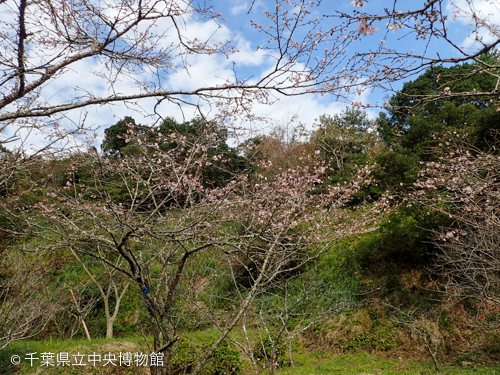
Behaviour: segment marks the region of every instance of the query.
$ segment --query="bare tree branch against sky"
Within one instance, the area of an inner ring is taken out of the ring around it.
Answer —
[[[283,117],[292,111],[292,115],[305,113],[303,121],[310,123],[318,114],[337,112],[349,102],[370,106],[382,106],[384,93],[401,88],[401,81],[436,65],[477,60],[480,54],[495,48],[500,41],[498,25],[499,1],[433,0],[420,2],[394,1],[389,6],[383,1],[347,1],[332,3],[321,1],[238,1],[234,2],[214,1],[203,6],[191,1],[103,1],[87,0],[78,2],[54,1],[29,2],[21,1],[3,1],[0,5],[2,52],[0,57],[1,79],[0,116],[2,143],[27,146],[28,133],[37,145],[46,137],[57,140],[85,127],[94,129],[112,122],[111,117],[139,113],[145,117],[156,114],[192,117],[195,112],[230,123],[254,120],[261,117]],[[496,72],[497,64],[482,62],[482,71]]]

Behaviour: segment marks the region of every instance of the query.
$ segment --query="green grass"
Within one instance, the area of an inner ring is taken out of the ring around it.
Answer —
[[[284,375],[315,375],[319,374],[374,375],[391,375],[470,374],[500,375],[500,366],[491,365],[487,367],[477,363],[461,362],[465,365],[442,365],[439,373],[435,371],[432,361],[411,361],[403,359],[395,359],[363,353],[348,355],[333,355],[319,351],[311,352],[294,344],[293,358],[294,367],[288,366],[278,370],[275,374]],[[47,352],[56,353],[67,352],[71,356],[78,353],[85,354],[105,354],[109,352],[118,355],[120,351],[150,353],[142,337],[128,337],[120,339],[111,340],[105,339],[97,339],[90,342],[86,340],[44,341],[23,341],[14,343],[0,352],[0,374],[33,375],[57,375],[61,374],[78,375],[85,375],[89,374],[98,375],[132,375],[145,374],[144,370],[131,367],[114,368],[89,365],[85,367],[40,367],[40,361],[32,367],[25,359],[26,353],[37,352],[40,358],[40,353]],[[194,343],[205,343],[210,342],[218,335],[216,330],[207,330],[192,333],[190,339]],[[251,367],[243,354],[242,356],[243,364],[242,369],[244,374],[252,374]],[[19,355],[21,359],[21,364],[14,366],[9,363],[12,355]]]
[[[353,355],[343,355],[333,356],[320,352],[307,353],[303,349],[294,354],[294,367],[288,367],[278,370],[276,374],[287,375],[300,375],[333,374],[358,375],[362,374],[367,375],[412,375],[435,374],[471,374],[500,375],[500,367],[496,367],[480,368],[475,366],[467,368],[462,367],[442,366],[440,372],[436,372],[432,361],[407,361],[403,359],[390,359],[374,356],[364,353]]]
[[[60,367],[41,366],[41,353],[53,353],[55,364],[57,364],[56,357],[57,354],[66,352],[69,356],[70,364],[75,362],[75,355],[80,354],[98,354],[102,356],[108,353],[112,353],[118,358],[119,352],[145,353],[149,354],[149,350],[142,337],[127,337],[119,339],[96,339],[91,341],[85,340],[57,340],[35,341],[21,341],[13,343],[0,352],[0,374],[16,374],[23,375],[34,374],[38,371],[41,375],[70,374],[78,375],[89,374],[106,374],[110,373],[127,375],[137,373],[133,367],[120,369],[113,372],[111,367],[107,368],[101,365],[71,366]],[[20,356],[20,363],[12,366],[11,361],[12,356]],[[32,356],[39,359],[33,361],[33,365],[31,365],[28,353],[37,353]]]

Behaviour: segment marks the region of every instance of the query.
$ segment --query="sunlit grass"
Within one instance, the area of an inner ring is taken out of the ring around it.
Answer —
[[[303,350],[300,350],[294,354],[294,367],[286,367],[277,371],[277,374],[298,375],[314,375],[318,374],[375,375],[411,375],[434,374],[471,374],[500,375],[500,367],[496,368],[492,367],[482,368],[475,367],[466,368],[462,366],[455,367],[449,366],[442,366],[440,372],[436,372],[432,361],[408,361],[404,359],[389,359],[364,353],[353,355],[342,355],[334,356],[319,352],[309,353]]]
[[[344,374],[349,375],[382,375],[465,374],[500,375],[500,366],[482,366],[468,362],[454,365],[443,364],[440,369],[437,373],[431,360],[414,361],[403,358],[388,358],[382,355],[372,355],[362,352],[357,354],[341,355],[335,355],[318,350],[313,352],[294,343],[293,348],[293,366],[287,366],[277,370],[275,374],[286,375]],[[40,374],[45,375],[72,374],[76,375],[91,374],[120,374],[127,375],[147,373],[145,368],[124,367],[116,368],[89,365],[85,367],[41,367],[39,362],[32,366],[25,359],[26,353],[43,353],[48,352],[55,353],[68,352],[71,356],[78,353],[83,354],[99,354],[103,355],[110,352],[118,356],[121,351],[140,352],[149,354],[148,345],[140,335],[115,339],[71,340],[21,341],[12,344],[0,352],[0,374],[14,374],[23,375]],[[202,346],[214,341],[220,332],[216,330],[193,331],[187,339],[194,344]],[[242,353],[241,358],[243,362],[242,374],[252,374],[252,368],[246,357]],[[16,366],[10,365],[12,355],[20,355],[21,363]],[[263,375],[268,372],[263,369]],[[242,337],[233,337],[238,340]]]

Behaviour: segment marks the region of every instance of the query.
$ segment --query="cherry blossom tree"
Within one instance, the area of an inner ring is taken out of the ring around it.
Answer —
[[[265,73],[246,72],[235,62],[232,75],[225,76],[217,83],[186,89],[173,88],[171,77],[182,72],[189,74],[191,61],[202,56],[219,56],[230,61],[238,59],[238,42],[226,25],[222,9],[188,0],[104,1],[85,0],[80,2],[52,1],[33,2],[8,0],[0,2],[2,53],[0,57],[2,95],[0,99],[0,144],[16,150],[20,160],[25,160],[27,148],[31,154],[57,146],[65,148],[96,125],[87,121],[90,109],[120,103],[151,117],[164,102],[181,107],[192,106],[230,123],[232,117],[255,119],[254,107],[258,103],[270,104],[281,97],[315,93],[332,95],[337,99],[352,101],[354,95],[375,86],[396,92],[395,82],[442,64],[474,61],[477,65],[472,74],[490,74],[498,78],[498,60],[483,59],[484,53],[495,49],[500,41],[498,27],[492,19],[493,12],[482,9],[469,0],[454,1],[448,4],[443,0],[432,0],[407,4],[398,3],[379,9],[363,0],[350,2],[350,11],[333,12],[320,0],[250,2],[247,15],[248,21],[259,33],[258,52],[265,56]],[[465,31],[475,42],[467,49],[448,29],[468,20]],[[470,95],[466,92],[453,92],[444,81],[435,95],[425,95],[422,100],[434,100],[436,96],[450,97]],[[452,48],[449,56],[427,54],[431,42]],[[497,102],[498,83],[490,90],[473,94]],[[195,27],[208,25],[215,31],[203,37],[190,32]],[[400,41],[409,39],[418,43],[417,51],[403,51]],[[378,38],[367,47],[355,44],[361,38]],[[72,85],[79,72],[89,78]],[[498,9],[498,0],[490,1],[491,10]]]
[[[211,324],[221,332],[193,366],[195,374],[208,364],[215,350],[253,310],[255,300],[267,290],[275,288],[290,275],[299,272],[336,241],[353,233],[371,230],[374,213],[368,210],[355,214],[343,208],[360,188],[370,182],[370,169],[363,166],[351,183],[320,189],[328,170],[320,161],[314,162],[314,155],[303,153],[302,164],[270,175],[264,171],[272,167],[271,163],[263,161],[258,174],[240,174],[221,188],[206,183],[200,178],[204,167],[217,159],[218,155],[208,156],[206,151],[216,139],[208,126],[206,132],[192,143],[178,134],[157,134],[151,138],[133,134],[132,128],[127,140],[140,147],[132,148],[120,158],[102,157],[93,148],[86,154],[76,155],[66,185],[46,193],[46,199],[27,207],[16,206],[16,200],[12,198],[10,215],[22,224],[17,234],[39,239],[30,248],[35,251],[70,249],[83,264],[85,257],[91,257],[103,263],[108,269],[126,277],[141,291],[145,311],[149,314],[154,330],[154,351],[165,353],[168,366],[157,371],[172,371],[172,359],[177,349],[177,343],[199,324]],[[214,308],[214,299],[207,297],[222,279],[232,286],[222,298],[231,301],[231,310],[223,312]]]
[[[474,67],[466,77],[458,77],[454,80],[443,81],[436,73],[436,90],[432,93],[422,93],[412,96],[419,106],[440,98],[457,99],[465,97],[474,97],[491,102],[498,107],[498,92],[500,79],[498,55],[494,53],[495,59],[486,53],[496,51],[500,41],[500,30],[495,18],[500,8],[500,3],[496,0],[480,3],[470,0],[459,0],[455,1],[433,0],[414,2],[392,2],[383,9],[371,7],[367,0],[351,1],[355,10],[351,12],[337,12],[328,16],[343,20],[347,31],[356,28],[358,34],[368,37],[372,34],[379,35],[381,40],[366,51],[359,51],[353,54],[349,60],[345,70],[352,72],[351,82],[355,77],[361,82],[361,86],[376,86],[391,92],[398,92],[398,82],[440,66],[454,65],[466,62],[474,63]],[[477,75],[488,75],[494,77],[496,83],[486,90],[472,91],[462,90],[452,91],[449,85]],[[429,53],[434,44],[440,46],[438,53]],[[387,103],[377,103],[380,107],[390,105]],[[460,28],[461,32],[451,32],[455,28]],[[358,102],[367,106],[370,104]]]
[[[500,268],[500,250],[499,243],[500,223],[498,215],[499,209],[499,176],[500,160],[498,154],[485,152],[468,145],[463,137],[455,133],[444,139],[442,145],[450,151],[436,162],[428,163],[426,168],[421,173],[421,179],[416,183],[418,199],[432,209],[437,210],[449,216],[453,221],[453,226],[441,229],[436,235],[434,242],[438,250],[436,257],[435,270],[441,277],[441,284],[449,297],[460,300],[467,300],[475,306],[476,317],[488,325],[497,326],[500,307],[500,281],[498,276]]]
[[[230,269],[231,280],[235,288],[234,303],[242,301],[245,308],[238,311],[246,341],[238,343],[253,363],[255,373],[259,373],[254,350],[263,337],[253,337],[248,328],[257,318],[271,343],[281,341],[273,349],[289,344],[296,336],[315,323],[329,316],[340,308],[340,304],[334,303],[332,298],[330,307],[313,318],[306,319],[307,313],[291,312],[294,307],[289,306],[291,297],[285,292],[281,294],[287,287],[286,279],[304,270],[305,266],[311,263],[336,242],[352,234],[371,230],[375,214],[373,210],[355,212],[344,209],[359,189],[370,183],[369,168],[360,168],[350,184],[326,187],[322,186],[328,175],[327,169],[322,162],[313,162],[307,151],[298,156],[299,164],[281,170],[270,179],[266,170],[274,167],[268,162],[262,162],[261,171],[250,185],[244,184],[238,194],[238,199],[231,202],[232,208],[224,212],[230,213],[230,222],[238,225],[238,235],[228,241],[230,247],[225,253]],[[273,294],[280,296],[274,311],[266,311],[266,299]],[[276,369],[276,349],[268,360],[270,374]],[[268,327],[271,323],[281,329],[271,331]],[[296,323],[292,329],[289,321],[293,316]],[[295,300],[296,308],[305,301]]]
[[[256,78],[254,72],[243,74],[235,67],[233,75],[226,77],[217,84],[205,85],[192,89],[173,89],[170,78],[182,71],[189,74],[190,62],[198,57],[215,56],[230,59],[238,55],[237,43],[228,32],[221,12],[213,7],[186,0],[97,1],[87,0],[77,2],[57,1],[32,2],[7,0],[0,2],[2,53],[0,60],[2,94],[0,98],[0,146],[10,148],[10,154],[1,156],[0,183],[11,176],[12,171],[38,156],[66,149],[92,136],[95,124],[87,120],[90,109],[120,103],[147,116],[154,115],[164,102],[180,106],[182,112],[189,105],[229,123],[231,116],[255,120],[252,110],[256,103],[272,103],[279,95],[300,95],[312,92],[323,92],[345,97],[355,84],[347,83],[339,75],[346,76],[343,60],[338,58],[359,35],[354,29],[345,40],[341,26],[322,26],[322,18],[315,17],[322,1],[282,1],[266,3],[262,24],[252,23],[263,37],[261,49],[266,57],[268,71]],[[206,24],[216,30],[205,37],[193,36],[190,30]],[[252,6],[248,17],[253,17],[256,11]],[[83,73],[87,79],[79,79]]]
[[[257,103],[272,104],[278,97],[318,93],[348,100],[372,85],[394,90],[393,82],[440,64],[474,60],[478,65],[476,72],[497,75],[498,61],[482,61],[480,56],[500,44],[497,25],[492,23],[489,15],[475,11],[472,0],[456,6],[456,16],[474,20],[469,28],[471,35],[488,31],[494,38],[490,41],[477,40],[480,46],[470,53],[451,38],[443,0],[429,0],[401,12],[394,7],[371,13],[360,12],[366,1],[352,1],[352,12],[327,14],[320,0],[290,2],[286,0],[265,2],[264,18],[256,17],[252,24],[264,39],[259,48],[270,62],[265,73],[244,75],[235,63],[234,74],[215,84],[186,89],[173,89],[169,78],[181,71],[188,72],[191,59],[201,56],[219,56],[230,59],[237,54],[237,43],[223,33],[224,23],[220,10],[190,0],[82,1],[50,1],[0,0],[1,48],[0,145],[13,149],[0,155],[0,183],[5,187],[27,162],[40,162],[42,155],[54,155],[55,150],[64,150],[95,127],[86,121],[90,108],[121,103],[147,115],[156,114],[163,103],[195,107],[202,113],[208,110],[219,123],[228,123],[236,117],[254,120],[253,108]],[[346,218],[347,211],[340,209],[367,178],[365,169],[349,184],[321,190],[324,167],[319,165],[289,168],[266,180],[265,172],[253,178],[243,173],[221,188],[206,187],[199,179],[202,167],[214,162],[205,150],[212,137],[207,131],[202,141],[188,145],[186,139],[172,134],[178,146],[168,150],[130,133],[130,139],[140,146],[119,162],[100,156],[94,149],[75,159],[75,172],[64,187],[50,192],[45,186],[37,187],[49,195],[42,201],[28,204],[17,199],[20,192],[9,190],[0,203],[3,214],[24,223],[12,230],[18,235],[41,239],[32,250],[72,250],[82,255],[93,257],[126,276],[143,292],[144,304],[156,329],[154,349],[172,355],[187,323],[208,316],[199,296],[216,277],[207,271],[212,267],[198,259],[210,252],[227,269],[245,274],[246,289],[236,276],[233,280],[239,300],[233,315],[223,323],[215,322],[222,333],[196,365],[198,373],[217,347],[249,310],[256,296],[288,272],[297,270],[321,252],[321,243],[365,227]],[[388,46],[390,29],[424,41],[441,41],[455,48],[456,55],[431,57],[423,53],[404,52]],[[367,51],[352,53],[352,44],[361,38],[375,38],[378,34],[383,42]],[[193,24],[205,22],[216,25],[218,31],[203,38],[188,33]],[[498,86],[479,94],[496,102]],[[42,145],[31,145],[30,135],[46,137]],[[442,89],[441,96],[470,95]],[[256,1],[249,6],[249,17],[255,17]],[[188,270],[204,276],[190,279]],[[325,227],[335,224],[335,229],[327,235]],[[81,72],[96,84],[90,87]],[[81,170],[90,174],[83,179]]]
[[[31,126],[58,127],[62,116],[72,110],[120,102],[132,105],[143,98],[156,98],[158,104],[165,101],[181,104],[199,105],[199,100],[220,105],[227,104],[235,113],[250,110],[252,101],[270,102],[269,93],[300,95],[310,92],[330,93],[345,98],[348,92],[374,83],[392,82],[441,63],[475,60],[479,62],[478,72],[494,73],[498,63],[477,60],[481,54],[494,48],[499,42],[498,28],[490,21],[490,14],[476,10],[471,0],[453,3],[454,17],[475,20],[468,28],[471,35],[486,31],[493,36],[488,42],[478,39],[479,49],[469,53],[447,32],[450,21],[443,0],[433,0],[415,4],[414,9],[398,10],[398,3],[375,14],[361,12],[365,1],[351,2],[352,12],[327,14],[320,1],[296,1],[282,0],[263,3],[265,19],[252,25],[268,40],[260,46],[273,62],[271,69],[258,79],[242,76],[237,72],[224,83],[190,90],[173,90],[168,87],[168,77],[182,69],[188,69],[191,55],[219,55],[230,57],[238,52],[236,44],[231,37],[223,39],[216,34],[204,38],[190,36],[189,29],[193,23],[211,22],[224,29],[224,19],[219,9],[191,1],[113,1],[99,2],[88,0],[77,2],[51,1],[31,2],[23,1],[3,1],[0,5],[3,18],[2,39],[5,52],[1,57],[3,95],[0,101],[2,132],[11,127],[18,129]],[[454,47],[459,57],[433,57],[395,50],[386,45],[390,29],[429,43],[436,40]],[[68,72],[89,69],[87,74],[107,89],[91,93],[84,85],[68,88],[60,82]],[[368,37],[379,33],[383,43],[371,51],[350,54],[349,46],[360,37]],[[136,86],[134,91],[124,94],[120,85],[122,79]],[[249,16],[254,18],[257,7],[249,6]],[[62,90],[61,96],[53,96],[53,90]],[[20,133],[13,131],[8,139],[14,139]],[[414,59],[420,59],[423,63],[413,64]],[[494,0],[492,6],[499,6]]]
[[[58,114],[62,116],[71,110],[112,103],[125,102],[131,105],[139,99],[156,98],[158,104],[165,101],[181,104],[197,105],[199,100],[221,105],[227,104],[236,111],[247,111],[253,100],[268,101],[266,90],[299,95],[323,82],[329,82],[325,70],[332,58],[327,56],[317,62],[309,56],[327,36],[320,31],[320,20],[313,19],[310,12],[321,3],[301,1],[294,5],[285,0],[272,5],[272,14],[266,11],[271,26],[254,25],[258,30],[264,30],[272,43],[274,68],[257,81],[236,75],[220,85],[199,88],[192,90],[173,90],[168,87],[168,77],[183,69],[188,69],[190,56],[218,54],[229,57],[238,51],[231,39],[220,40],[217,35],[210,35],[205,38],[191,37],[188,31],[191,22],[212,22],[223,28],[222,14],[212,7],[204,6],[192,1],[112,1],[100,2],[87,0],[75,3],[61,1],[29,2],[4,1],[0,4],[2,13],[10,16],[3,20],[2,38],[5,51],[1,58],[3,96],[0,101],[2,132],[9,127],[51,126],[58,127],[61,119],[49,118]],[[89,69],[88,74],[95,76],[99,84],[107,88],[102,92],[90,92],[84,87],[60,88],[59,83],[70,70]],[[123,94],[119,82],[124,79],[135,86],[134,92]],[[61,90],[64,98],[59,100],[52,96],[52,89]]]

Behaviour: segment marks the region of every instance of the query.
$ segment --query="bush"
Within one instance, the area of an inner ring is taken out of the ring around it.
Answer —
[[[431,229],[446,225],[447,220],[442,214],[429,212],[424,208],[417,205],[409,207],[403,207],[388,217],[386,221],[382,223],[379,229],[363,237],[353,248],[357,262],[364,268],[370,268],[374,263],[381,264],[390,264],[392,268],[396,268],[402,272],[404,269],[427,266],[436,250],[430,242],[432,236]]]
[[[241,366],[240,352],[231,344],[224,340],[214,352],[205,367],[200,374],[205,375],[235,375],[240,374]],[[207,350],[207,346],[201,346],[195,345],[183,339],[175,351],[173,352],[171,361],[173,374],[189,374],[194,370],[193,365],[202,354]]]
[[[206,375],[233,375],[240,374],[241,370],[241,364],[240,353],[233,345],[228,343],[227,341],[223,341],[219,346],[213,353],[205,371],[201,374]]]
[[[192,345],[185,339],[183,339],[177,348],[173,353],[171,362],[172,368],[174,374],[184,374],[192,372],[192,364],[196,362],[197,357],[196,348]]]

